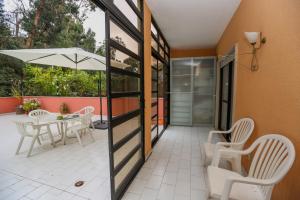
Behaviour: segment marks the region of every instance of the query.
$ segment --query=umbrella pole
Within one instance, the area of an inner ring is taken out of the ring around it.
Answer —
[[[108,126],[107,122],[103,120],[103,115],[102,117],[103,112],[102,107],[102,89],[101,85],[102,87],[101,81],[102,77],[101,79],[101,72],[100,70],[98,76],[99,74],[98,90],[99,95],[100,99],[100,120],[95,121],[94,123],[94,127],[97,129],[101,129],[103,130],[108,128]]]
[[[100,118],[101,124],[103,122],[102,113],[102,88],[101,81],[102,83],[101,79],[102,79],[101,75],[101,71],[99,71],[99,86],[100,90],[98,91],[100,91],[99,96],[100,94]]]

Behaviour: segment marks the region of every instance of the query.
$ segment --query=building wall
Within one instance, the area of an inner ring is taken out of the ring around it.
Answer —
[[[144,86],[145,108],[144,112],[145,116],[145,147],[145,156],[147,157],[151,154],[152,150],[151,143],[151,102],[152,88],[151,84],[152,80],[151,65],[151,12],[145,0],[144,3]]]
[[[300,0],[242,0],[239,7],[225,31],[217,47],[217,55],[225,55],[236,43],[238,48],[236,91],[236,103],[234,115],[235,120],[247,116],[251,117],[255,120],[256,126],[254,133],[248,144],[252,143],[259,136],[269,133],[279,133],[288,137],[294,144],[296,148],[296,159],[292,168],[288,174],[274,189],[272,200],[294,200],[299,199],[300,193],[300,162],[299,158],[300,152],[300,49]],[[243,34],[246,31],[260,31],[267,38],[267,42],[258,52],[259,71],[254,72],[249,71],[251,57],[248,53],[251,49]],[[245,166],[248,163],[246,159]]]
[[[16,99],[18,98],[12,97],[0,97],[0,114],[15,112],[16,110],[16,108],[19,104],[20,106],[20,100]]]
[[[215,56],[216,54],[216,49],[212,48],[213,49],[171,49],[170,53],[170,57],[173,58],[177,58],[194,57]]]

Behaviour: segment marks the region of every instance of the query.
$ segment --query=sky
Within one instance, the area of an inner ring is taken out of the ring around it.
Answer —
[[[87,19],[85,20],[83,25],[86,31],[87,31],[89,27],[97,35],[95,36],[96,42],[96,46],[100,46],[100,42],[101,44],[105,38],[105,14],[100,8],[96,8],[96,10],[94,11],[88,11],[87,14]],[[4,0],[4,7],[5,11],[11,11],[15,9],[16,8],[15,1],[16,0]],[[25,7],[29,7],[29,5],[28,0],[23,0]]]

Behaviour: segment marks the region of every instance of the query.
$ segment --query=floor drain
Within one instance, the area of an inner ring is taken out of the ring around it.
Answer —
[[[78,187],[82,186],[84,183],[84,181],[79,181],[75,183],[75,186]]]

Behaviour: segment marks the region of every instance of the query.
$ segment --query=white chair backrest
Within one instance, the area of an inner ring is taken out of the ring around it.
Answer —
[[[254,129],[254,121],[250,118],[243,118],[235,122],[235,123],[232,128],[231,142],[234,143],[243,143],[243,144],[248,140],[252,133]],[[240,146],[235,149],[242,149],[243,147],[243,145]]]
[[[40,119],[46,117],[50,115],[51,113],[45,110],[39,109],[35,110],[32,110],[34,111],[29,112],[28,116],[33,119],[34,119],[36,123],[38,123]]]
[[[14,122],[16,125],[17,129],[20,135],[21,134],[23,136],[29,135],[28,134],[26,127],[26,123],[27,123],[29,122],[14,121]]]
[[[83,109],[85,109],[85,113],[90,113],[90,114],[94,113],[95,109],[95,108],[91,106],[88,106]]]
[[[94,112],[95,108],[92,106],[87,106],[83,108],[76,112],[74,113],[85,114],[92,114]]]
[[[281,135],[274,134],[270,134],[261,137],[256,140],[249,148],[249,152],[253,152],[255,149],[255,153],[250,166],[248,176],[254,178],[264,180],[268,180],[271,184],[271,186],[263,187],[262,188],[263,193],[268,197],[267,199],[271,197],[272,190],[274,185],[280,181],[287,173],[292,166],[295,159],[295,151],[293,143],[287,138]]]

